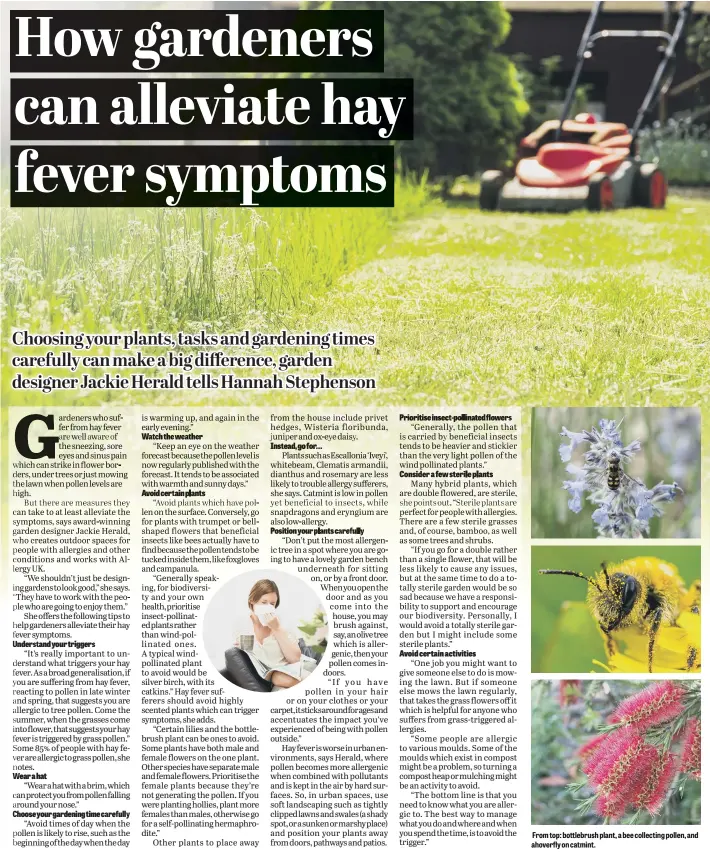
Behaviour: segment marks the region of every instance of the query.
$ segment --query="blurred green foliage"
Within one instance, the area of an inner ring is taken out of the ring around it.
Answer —
[[[399,148],[404,168],[420,174],[427,170],[432,176],[472,174],[481,169],[502,165],[512,157],[528,108],[514,64],[499,50],[509,34],[510,16],[500,2],[472,3],[444,2],[392,3],[376,4],[385,9],[385,73],[389,76],[414,78],[414,140],[401,143]]]
[[[536,824],[566,824],[575,820],[576,803],[573,794],[566,788],[570,780],[566,762],[573,754],[579,744],[567,733],[558,699],[559,681],[534,681],[532,685],[531,781],[531,823]],[[557,785],[551,784],[556,779]]]
[[[710,69],[710,17],[706,14],[701,14],[697,18],[689,30],[686,42],[688,56],[693,61],[702,69]]]
[[[606,655],[601,634],[585,603],[587,583],[571,576],[539,576],[538,569],[572,570],[592,577],[598,572],[602,562],[617,563],[632,558],[647,555],[657,557],[674,564],[687,585],[700,578],[701,568],[699,547],[687,546],[657,546],[653,544],[637,542],[633,545],[573,546],[534,546],[531,553],[531,651],[532,657],[531,670],[536,673],[587,673],[593,670],[602,671],[601,667],[593,665],[593,659],[606,663]]]
[[[309,646],[321,657],[324,653],[328,644],[327,631],[327,622],[325,613],[319,608],[314,614],[310,621],[304,621],[298,625],[298,629],[303,633],[304,639]]]
[[[483,3],[469,2],[326,2],[311,0],[300,5],[307,9],[384,10],[385,76],[412,78],[414,82],[414,132],[412,141],[397,142],[398,160],[404,172],[442,180],[448,188],[456,176],[473,175],[483,169],[504,166],[511,162],[529,110],[519,71],[513,61],[500,50],[509,35],[511,19],[503,4],[495,0]]]
[[[542,58],[536,66],[528,55],[520,53],[512,56],[529,110],[525,120],[525,132],[527,133],[537,128],[544,121],[559,118],[561,104],[566,94],[566,86],[555,84],[554,78],[561,66],[561,57],[556,55]],[[570,117],[587,110],[588,94],[588,86],[578,86],[569,113]]]
[[[657,160],[670,183],[677,186],[706,187],[710,185],[710,127],[705,123],[693,121],[690,117],[677,118],[673,117],[663,125],[644,128],[639,134],[638,141],[640,158],[647,160]],[[710,108],[705,108],[702,113],[710,113]]]

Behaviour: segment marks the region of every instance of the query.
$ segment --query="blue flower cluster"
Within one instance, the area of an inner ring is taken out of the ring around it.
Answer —
[[[567,506],[575,513],[581,513],[585,497],[596,509],[591,516],[600,537],[621,538],[641,538],[650,534],[650,520],[655,516],[663,516],[663,505],[674,500],[682,490],[677,483],[669,484],[661,482],[651,488],[625,473],[624,468],[642,448],[638,439],[624,446],[619,429],[622,421],[603,419],[589,431],[573,432],[563,427],[560,435],[569,441],[559,446],[561,460],[569,464],[565,470],[573,477],[563,482],[563,487],[570,495]],[[588,444],[583,467],[571,462],[573,451],[582,444]],[[611,488],[614,481],[609,474],[618,469],[618,486]]]

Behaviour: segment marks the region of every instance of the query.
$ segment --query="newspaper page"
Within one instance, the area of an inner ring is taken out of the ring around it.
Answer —
[[[2,4],[2,605],[6,648],[2,740],[4,763],[2,851],[234,851],[461,852],[489,843],[511,853],[569,849],[616,853],[707,850],[701,784],[703,511],[710,276],[710,3],[590,2],[128,2],[59,4],[15,1]]]

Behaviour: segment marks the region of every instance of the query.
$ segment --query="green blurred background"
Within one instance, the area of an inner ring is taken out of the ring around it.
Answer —
[[[532,538],[594,538],[598,536],[591,516],[596,507],[585,500],[582,510],[578,515],[568,509],[569,494],[562,487],[563,481],[571,479],[559,454],[559,445],[566,441],[559,434],[563,426],[572,431],[591,430],[603,418],[623,421],[620,430],[625,446],[637,438],[642,444],[642,450],[634,457],[626,472],[650,487],[661,481],[679,483],[684,492],[664,507],[664,515],[651,521],[651,538],[700,538],[700,411],[690,408],[630,408],[598,407],[594,408],[534,408],[532,416]],[[581,465],[589,444],[585,442],[574,451],[571,462]]]
[[[586,605],[587,584],[582,580],[572,577],[539,575],[538,569],[552,569],[573,570],[592,577],[598,572],[602,562],[615,563],[640,556],[653,556],[676,565],[687,587],[700,577],[701,569],[700,546],[662,546],[637,542],[632,545],[574,546],[534,546],[531,553],[531,597],[532,607],[531,634],[532,672],[537,673],[585,673],[601,669],[593,665],[592,660],[607,661],[601,634]]]

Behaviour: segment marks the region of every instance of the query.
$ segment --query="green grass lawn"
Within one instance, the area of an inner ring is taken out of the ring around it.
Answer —
[[[368,328],[379,335],[379,352],[339,362],[343,374],[349,369],[374,374],[380,382],[376,402],[526,404],[564,405],[603,404],[695,404],[708,393],[708,300],[710,296],[710,202],[672,198],[666,211],[627,210],[606,214],[543,215],[481,212],[466,205],[443,207],[403,224],[378,257],[337,284],[324,301],[314,298],[310,327]]]
[[[304,391],[186,395],[185,403],[211,403],[434,404],[441,403],[579,405],[697,404],[708,395],[708,304],[710,285],[710,201],[672,197],[667,211],[630,210],[601,214],[546,215],[480,212],[472,203],[423,204],[417,189],[404,190],[394,218],[363,212],[216,211],[212,212],[98,212],[89,229],[84,211],[44,211],[45,221],[23,217],[10,228],[5,251],[14,253],[6,267],[6,327],[27,323],[34,330],[156,330],[208,328],[224,332],[242,329],[376,333],[378,347],[337,351],[333,376],[374,376],[376,391],[329,392],[313,396]],[[175,394],[126,394],[72,398],[86,404],[98,401],[176,403]],[[12,395],[12,403],[49,403],[40,393]],[[53,395],[53,403],[71,403]]]

